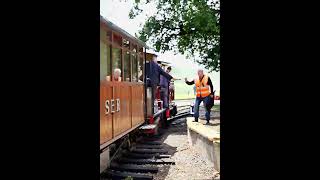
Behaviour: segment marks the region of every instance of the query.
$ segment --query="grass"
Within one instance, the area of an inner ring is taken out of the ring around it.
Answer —
[[[213,111],[220,111],[220,105],[214,105],[212,108]]]
[[[182,94],[176,94],[175,97],[176,100],[180,100],[189,99],[193,99],[196,97],[194,96],[190,96],[189,94],[189,96],[184,94],[180,95]]]
[[[175,99],[194,99],[195,97],[193,89],[193,86],[186,85],[184,82],[180,81],[176,81],[175,84]]]

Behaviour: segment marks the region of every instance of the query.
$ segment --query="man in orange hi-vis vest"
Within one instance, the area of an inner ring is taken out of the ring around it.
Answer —
[[[206,108],[206,104],[210,102],[214,95],[213,88],[213,86],[210,78],[206,75],[205,76],[202,69],[201,69],[199,70],[198,71],[198,77],[197,77],[192,81],[188,81],[186,77],[185,80],[186,84],[191,85],[195,84],[196,88],[196,98],[194,110],[194,114],[195,120],[192,122],[198,122],[199,112],[199,106],[203,100],[204,103],[204,106],[206,111],[205,116],[207,121],[206,125],[210,124],[209,123],[210,117],[210,112],[211,110]]]

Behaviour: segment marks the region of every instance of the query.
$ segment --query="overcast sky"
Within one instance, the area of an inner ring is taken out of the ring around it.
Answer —
[[[129,33],[134,36],[135,33],[138,33],[138,30],[141,28],[148,16],[155,14],[156,10],[156,6],[151,3],[143,7],[143,13],[131,20],[128,15],[130,10],[133,6],[133,0],[127,0],[127,3],[123,0],[100,0],[100,14],[115,24]],[[195,76],[197,70],[200,66],[191,60],[187,60],[184,55],[178,54],[176,55],[172,52],[167,52],[159,55],[158,59],[173,63],[173,68],[177,68],[187,69],[190,71],[194,71]],[[210,73],[210,77],[213,79],[213,84],[216,90],[220,89],[220,73],[213,72],[215,73]],[[194,76],[190,77],[186,77],[191,80]],[[180,78],[185,78],[183,77],[177,77]],[[174,69],[172,73],[174,74]]]

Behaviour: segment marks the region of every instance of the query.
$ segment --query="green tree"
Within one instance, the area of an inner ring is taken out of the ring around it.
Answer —
[[[142,41],[151,43],[155,47],[157,51],[164,52],[170,50],[184,54],[189,58],[203,65],[212,72],[213,71],[220,71],[220,28],[219,24],[220,14],[220,4],[219,0],[147,0],[145,1],[135,0],[134,6],[129,13],[129,17],[133,19],[142,12],[141,5],[153,2],[157,4],[157,10],[156,14],[148,18],[137,36]]]

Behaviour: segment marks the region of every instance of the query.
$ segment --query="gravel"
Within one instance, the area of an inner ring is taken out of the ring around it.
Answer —
[[[174,121],[173,125],[169,129],[164,132],[163,141],[165,147],[172,156],[171,158],[175,161],[176,165],[163,165],[159,166],[159,171],[154,177],[155,180],[175,180],[179,179],[196,180],[202,180],[219,178],[218,172],[214,169],[213,165],[208,164],[202,157],[194,148],[189,146],[187,138],[187,131],[186,118],[181,118]],[[218,121],[215,119],[211,119],[215,122]],[[217,113],[212,113],[216,117]],[[204,111],[199,114],[203,115]]]

